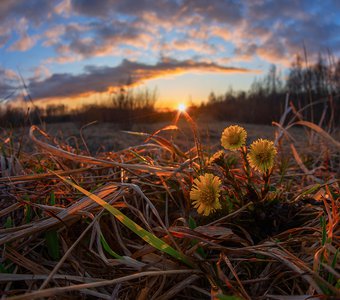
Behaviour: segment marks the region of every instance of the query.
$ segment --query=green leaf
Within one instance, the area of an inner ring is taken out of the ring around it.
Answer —
[[[53,207],[55,204],[55,194],[53,190],[50,195],[50,203]]]
[[[219,294],[218,296],[217,294],[217,298],[220,300],[243,300],[242,298],[235,296],[228,296],[223,294]]]
[[[0,273],[8,273],[8,272],[4,264],[2,263],[0,263]]]
[[[13,225],[12,218],[9,216],[8,216],[4,225],[4,228],[9,228],[13,227]]]
[[[60,259],[60,254],[59,247],[60,249],[58,234],[56,230],[50,230],[52,231],[47,231],[45,234],[45,242],[48,252],[49,256],[54,260],[56,261]]]
[[[308,195],[313,193],[319,189],[320,189],[321,185],[320,184],[316,184],[314,185],[301,193],[300,196],[303,196]]]
[[[181,261],[191,267],[193,267],[193,265],[187,257],[181,253],[180,253],[168,244],[153,234],[147,231],[139,225],[125,215],[117,209],[107,203],[99,197],[97,195],[93,194],[56,173],[51,172],[65,182],[72,186],[76,189],[84,194],[107,210],[120,222],[140,237],[149,244],[155,248],[170,255],[180,261]]]
[[[197,225],[194,219],[190,215],[188,222],[189,228],[193,230],[197,227]],[[202,247],[198,247],[196,251],[201,257],[206,258],[207,256],[207,255]],[[198,242],[198,240],[197,239],[193,239],[190,244],[193,246],[197,244]]]
[[[193,230],[194,229],[197,227],[196,223],[194,219],[194,217],[193,219],[190,215],[188,222],[189,228]]]
[[[48,253],[52,259],[56,261],[60,259],[60,246],[59,241],[58,234],[56,230],[50,230],[45,233],[45,240],[48,251]],[[50,197],[49,201],[52,206],[55,205],[55,194],[53,190],[50,195]]]
[[[339,253],[339,249],[337,249],[335,253],[334,257],[332,261],[332,262],[331,266],[334,270],[336,265],[338,255]],[[334,279],[334,275],[333,273],[329,273],[328,278],[327,282],[328,281],[331,284],[333,284]]]
[[[26,205],[25,203],[24,210],[25,220],[26,224],[30,223],[32,219],[32,209],[30,204],[28,203]],[[30,199],[28,195],[27,194],[23,197],[26,202],[31,202],[30,201]]]
[[[115,251],[113,251],[106,241],[103,235],[101,233],[100,237],[100,241],[105,251],[113,257],[117,259],[122,259],[122,256],[118,255]]]
[[[324,246],[326,242],[327,235],[326,228],[326,222],[324,216],[322,216],[321,218],[320,216],[320,221],[322,229],[322,238],[321,245]]]
[[[30,223],[32,218],[32,210],[30,205],[29,204],[25,204],[25,220],[26,224]]]
[[[336,288],[340,289],[340,280],[339,278],[335,286]]]

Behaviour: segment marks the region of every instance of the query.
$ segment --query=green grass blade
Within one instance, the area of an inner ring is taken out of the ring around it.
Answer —
[[[300,196],[305,196],[313,193],[322,187],[321,186],[320,184],[316,184],[312,186],[306,190],[301,193]]]
[[[193,230],[197,227],[196,223],[194,219],[194,217],[193,219],[190,215],[188,222],[189,228]]]
[[[219,294],[218,296],[217,294],[217,299],[222,300],[242,300],[242,298],[235,296],[228,296],[223,294]]]
[[[122,259],[123,257],[119,255],[114,251],[111,248],[108,244],[103,235],[101,233],[100,237],[100,241],[105,251],[113,257],[117,259]]]
[[[194,219],[190,215],[188,222],[189,228],[193,230],[197,227],[197,225]],[[202,247],[198,247],[196,251],[201,257],[206,258],[207,256],[207,255]],[[192,240],[191,241],[191,245],[193,246],[197,244],[198,242],[198,240],[194,239]]]
[[[326,242],[327,235],[326,228],[326,222],[324,217],[322,217],[324,216],[320,217],[320,221],[322,229],[322,236],[321,245],[324,246]]]
[[[4,228],[9,229],[7,228],[12,228],[13,226],[13,222],[11,217],[9,216],[8,216],[5,223],[4,224]]]
[[[30,204],[28,203],[30,203],[30,199],[28,195],[24,195],[24,199],[27,203],[26,205],[25,203],[24,210],[25,220],[26,224],[30,223],[32,219],[32,209]]]
[[[180,253],[168,244],[153,234],[147,231],[139,225],[125,215],[117,209],[107,203],[98,196],[93,194],[63,177],[53,172],[53,174],[76,189],[84,194],[110,212],[115,218],[132,231],[139,236],[150,245],[159,250],[166,253],[193,268],[193,265],[186,256]]]
[[[49,256],[55,261],[60,260],[59,245],[58,233],[55,231],[57,230],[52,230],[45,233],[45,242],[48,252]]]
[[[29,224],[31,222],[32,216],[32,210],[30,205],[29,204],[25,204],[25,220],[26,224]]]
[[[7,271],[6,267],[4,263],[0,263],[0,273],[8,273],[8,269]]]
[[[47,232],[46,231],[45,238],[46,246],[48,250],[48,253],[52,259],[56,261],[60,259],[60,252],[59,250],[60,246],[59,241],[58,234],[56,230],[51,230]],[[55,205],[55,194],[53,190],[50,195],[50,197],[49,201],[51,205]]]
[[[336,250],[336,251],[333,259],[331,265],[331,266],[334,270],[336,265],[338,255],[339,253],[339,249]],[[328,279],[327,281],[331,284],[333,284],[334,278],[334,274],[330,273],[329,272]]]
[[[55,204],[55,194],[53,190],[50,195],[50,203],[53,207]]]

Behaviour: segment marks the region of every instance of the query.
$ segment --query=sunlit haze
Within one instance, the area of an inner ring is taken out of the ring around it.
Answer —
[[[77,0],[1,0],[0,5],[0,99],[21,99],[23,93],[21,75],[35,103],[64,103],[72,107],[88,103],[100,103],[108,99],[122,88],[157,91],[157,108],[176,108],[180,102],[199,104],[207,99],[211,91],[221,95],[231,88],[236,91],[248,89],[255,78],[265,74],[273,62],[284,77],[295,55],[302,52],[305,46],[310,61],[316,58],[319,52],[325,53],[329,50],[337,56],[340,52],[340,1],[302,1],[245,1],[225,0],[221,1],[163,0],[158,1],[106,0],[97,1]]]

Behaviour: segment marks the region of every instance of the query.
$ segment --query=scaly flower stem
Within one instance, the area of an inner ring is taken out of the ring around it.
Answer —
[[[267,194],[269,190],[270,184],[270,180],[271,170],[267,170],[267,171],[263,173],[263,177],[264,185],[261,192],[263,193],[261,193],[262,195],[262,199],[264,199]]]
[[[243,161],[243,169],[245,174],[247,178],[247,184],[246,186],[248,194],[248,197],[250,197],[251,201],[256,202],[259,200],[259,194],[257,190],[252,181],[251,176],[251,168],[249,162],[247,158],[247,150],[246,146],[243,146],[240,150]]]
[[[251,176],[250,167],[249,163],[247,159],[247,150],[246,146],[243,146],[240,150],[243,161],[243,168],[246,175],[248,184],[251,184]]]

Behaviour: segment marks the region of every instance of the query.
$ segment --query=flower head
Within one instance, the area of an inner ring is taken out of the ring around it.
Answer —
[[[244,146],[246,141],[247,133],[244,128],[241,127],[237,125],[233,125],[226,128],[224,130],[221,137],[221,145],[226,149],[234,151],[239,149],[243,146]]]
[[[194,185],[190,192],[190,198],[192,201],[194,207],[197,208],[198,213],[207,216],[212,212],[218,209],[221,209],[221,205],[219,201],[221,183],[220,179],[212,174],[206,174],[200,176],[194,180]]]
[[[274,159],[277,153],[277,151],[275,147],[273,142],[265,139],[258,139],[251,144],[249,154],[248,152],[247,158],[251,167],[260,172],[265,172],[272,168],[274,164]]]
[[[210,165],[215,164],[213,163],[220,164],[218,163],[223,162],[225,153],[223,150],[220,150],[216,152],[208,159],[207,164]]]

